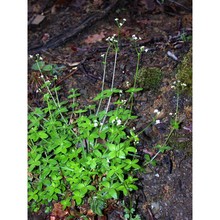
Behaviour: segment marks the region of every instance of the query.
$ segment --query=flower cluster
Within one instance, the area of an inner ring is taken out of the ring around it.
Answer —
[[[112,125],[113,123],[114,125],[115,121],[117,126],[121,125],[121,121],[122,122],[117,116],[116,118],[112,120]]]
[[[126,20],[124,17],[121,22],[120,22],[118,18],[115,18],[115,21],[118,27],[121,28],[124,24]]]
[[[177,85],[179,85],[183,88],[187,86],[185,83],[183,83],[179,80],[175,81],[174,81],[171,86],[171,88],[175,89]]]
[[[96,120],[93,121],[93,126],[96,127],[98,127],[99,125],[99,124],[101,125],[99,126],[103,126],[103,123],[101,122],[99,123],[98,121]]]
[[[117,43],[119,41],[115,39],[116,35],[117,34],[113,34],[113,36],[111,37],[106,38],[106,42],[107,41],[111,43]]]

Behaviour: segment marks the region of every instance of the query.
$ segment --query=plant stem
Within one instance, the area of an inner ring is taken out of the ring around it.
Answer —
[[[115,76],[117,62],[118,50],[116,47],[115,51],[115,55],[114,64],[112,77],[111,90],[113,89]],[[107,113],[109,109],[110,104],[112,96],[113,95],[111,95],[108,100],[107,106],[106,109],[106,113],[103,119],[102,123],[104,124],[107,114]],[[100,130],[102,127],[101,125],[101,127]]]
[[[107,61],[107,57],[111,46],[109,45],[106,52],[104,62],[104,69],[103,72],[104,70],[103,74],[102,85],[101,91],[103,92],[104,88],[106,73]],[[99,102],[98,108],[97,109],[96,116],[97,116],[100,109],[101,105],[103,99],[101,98]]]

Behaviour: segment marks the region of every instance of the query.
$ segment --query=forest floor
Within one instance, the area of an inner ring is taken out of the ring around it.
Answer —
[[[155,153],[152,147],[164,141],[169,132],[170,126],[171,113],[175,113],[177,97],[176,93],[172,86],[177,79],[176,74],[181,71],[181,64],[185,58],[192,56],[192,14],[190,1],[180,1],[181,5],[165,1],[159,5],[161,1],[107,1],[101,0],[87,1],[83,0],[61,1],[29,0],[28,15],[29,22],[28,33],[29,56],[39,53],[45,62],[62,67],[62,72],[57,75],[59,84],[62,88],[62,94],[64,98],[70,88],[79,88],[80,100],[86,106],[101,90],[103,70],[101,55],[107,50],[106,38],[118,33],[114,18],[126,19],[121,34],[122,43],[117,63],[115,82],[115,87],[123,90],[127,89],[127,82],[133,84],[137,58],[135,50],[131,48],[129,39],[134,34],[142,39],[138,43],[151,50],[141,56],[140,68],[156,67],[162,71],[163,77],[159,86],[153,91],[146,88],[135,96],[135,112],[138,117],[133,124],[139,132],[150,123],[153,111],[157,109],[162,113],[160,117],[161,123],[150,128],[141,135],[138,150],[139,154],[143,155],[147,152]],[[156,167],[146,167],[146,172],[140,173],[138,183],[139,189],[132,194],[135,211],[143,220],[192,220],[192,92],[191,79],[187,79],[187,89],[180,94],[178,116],[181,120],[180,128],[173,134],[168,143],[173,149],[159,156]],[[37,79],[38,75],[31,68],[33,61],[29,59],[28,78],[28,102],[31,107],[41,106],[42,96],[36,92],[40,85]],[[123,219],[123,212],[116,208],[101,219],[116,220]],[[30,214],[28,219],[52,219],[47,215],[38,212],[38,215]],[[113,67],[114,55],[110,53],[108,62],[109,74]],[[106,9],[113,2],[118,3],[106,13]],[[36,15],[41,15],[44,11],[42,21],[36,20]],[[107,82],[111,82],[111,75],[107,74]],[[80,27],[80,31],[73,32]],[[192,65],[189,60],[188,66]]]

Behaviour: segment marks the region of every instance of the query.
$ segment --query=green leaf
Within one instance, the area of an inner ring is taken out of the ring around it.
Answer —
[[[113,151],[109,153],[109,159],[112,159],[116,157],[116,153],[118,152],[115,151]]]
[[[109,98],[111,96],[112,96],[113,93],[119,93],[122,91],[118,89],[111,89],[113,90],[109,89],[108,90],[104,90],[96,96],[93,100],[96,101],[100,99]]]
[[[49,64],[47,65],[45,65],[42,69],[42,71],[52,71],[53,69],[53,65]]]
[[[45,139],[49,136],[43,131],[39,131],[38,134],[41,139]]]
[[[124,159],[126,157],[124,152],[121,150],[118,152],[118,157],[122,159]]]
[[[135,93],[133,92],[138,92],[143,90],[143,88],[131,88],[127,90],[124,92]]]
[[[127,147],[126,150],[127,152],[131,152],[136,153],[137,151],[137,149],[133,147]]]
[[[110,151],[116,151],[118,149],[116,145],[115,144],[107,143],[106,144],[106,145]]]
[[[32,65],[32,69],[35,70],[40,71],[38,70],[42,70],[42,69],[45,64],[45,62],[44,61],[40,61]]]
[[[118,197],[117,193],[115,189],[110,189],[109,192],[110,196],[115,199],[119,198]]]

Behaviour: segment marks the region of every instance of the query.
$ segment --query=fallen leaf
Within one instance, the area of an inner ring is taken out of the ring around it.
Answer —
[[[104,32],[99,33],[101,34],[96,34],[88,36],[86,40],[84,42],[87,44],[91,44],[102,41],[103,38],[105,38],[105,36]]]
[[[31,24],[36,25],[40,24],[44,19],[46,17],[43,15],[37,15],[33,20],[31,23]]]

